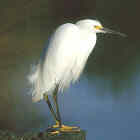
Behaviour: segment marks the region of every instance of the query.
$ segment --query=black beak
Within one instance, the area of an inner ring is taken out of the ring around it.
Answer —
[[[107,28],[102,28],[101,30],[105,33],[107,33],[119,35],[123,37],[126,37],[127,35],[123,33],[118,32]]]

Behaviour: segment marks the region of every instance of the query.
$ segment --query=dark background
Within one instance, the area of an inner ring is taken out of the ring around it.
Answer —
[[[41,124],[48,123],[49,118],[45,110],[45,103],[39,104],[32,104],[30,96],[27,95],[29,88],[27,80],[31,64],[38,60],[44,45],[52,31],[59,25],[68,22],[74,22],[80,19],[88,18],[100,20],[104,26],[127,34],[127,38],[111,35],[98,35],[98,40],[95,48],[88,62],[85,70],[85,74],[91,87],[91,88],[85,85],[85,91],[90,98],[91,94],[88,91],[87,87],[93,90],[93,85],[96,85],[96,96],[100,98],[105,97],[109,98],[111,97],[113,101],[118,101],[122,100],[122,102],[128,99],[128,103],[132,99],[134,104],[137,103],[135,99],[139,97],[139,83],[140,67],[140,43],[139,39],[140,23],[139,7],[140,3],[138,0],[129,1],[125,0],[97,0],[99,1],[91,0],[58,0],[60,1],[52,0],[40,0],[42,1],[24,0],[21,1],[17,0],[6,0],[0,2],[0,76],[0,90],[1,88],[0,97],[0,125],[1,129],[8,129],[17,132],[30,130],[36,128],[41,128]],[[105,89],[109,89],[109,96],[105,91]],[[127,130],[125,136],[128,136],[129,130]],[[134,124],[133,130],[137,130]],[[109,80],[109,87],[106,85]],[[139,118],[135,123],[139,123]],[[81,86],[79,86],[79,90],[81,91]],[[130,109],[126,105],[126,109]],[[118,124],[121,124],[121,120]],[[140,136],[136,137],[140,139]]]

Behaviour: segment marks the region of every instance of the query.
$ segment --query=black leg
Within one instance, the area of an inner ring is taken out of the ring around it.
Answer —
[[[58,100],[58,86],[56,86],[56,87],[53,94],[53,98],[56,109],[56,112],[58,120],[57,124],[58,124],[60,128],[62,124],[61,119],[61,117],[59,109]]]
[[[48,95],[44,95],[44,98],[46,102],[47,103],[52,115],[54,118],[57,123],[58,121],[57,117],[54,111],[50,101]]]
[[[54,89],[53,96],[54,104],[56,108],[56,114],[53,108],[49,99],[48,95],[44,95],[44,97],[52,114],[56,122],[56,125],[54,125],[48,129],[49,134],[53,135],[58,134],[61,132],[78,132],[81,130],[77,127],[74,127],[62,125],[61,118],[59,110],[58,101],[58,94],[57,96],[58,92],[58,86],[56,86],[55,91]]]

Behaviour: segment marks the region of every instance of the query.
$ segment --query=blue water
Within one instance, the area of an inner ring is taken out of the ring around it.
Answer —
[[[111,92],[111,82],[105,79],[97,77],[90,77],[83,75],[78,83],[72,86],[66,93],[59,96],[59,103],[63,121],[65,124],[72,125],[80,126],[82,130],[86,130],[87,134],[87,140],[93,140],[91,139],[102,140],[133,140],[131,139],[140,140],[140,135],[139,131],[140,127],[139,123],[140,121],[140,101],[139,103],[140,98],[139,91],[140,89],[138,85],[134,85],[132,89],[125,89],[123,95],[116,99]],[[41,122],[42,131],[47,125],[53,123],[52,117],[45,102],[41,102],[36,104],[43,110],[44,110],[40,116],[40,118],[46,118],[48,119],[45,123]],[[133,96],[129,95],[130,90],[135,92]],[[103,96],[99,95],[101,91],[104,95]],[[104,86],[98,86],[99,83]],[[140,78],[136,78],[139,82]]]

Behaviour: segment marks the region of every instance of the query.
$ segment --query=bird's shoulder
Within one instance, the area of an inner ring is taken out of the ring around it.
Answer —
[[[58,26],[56,30],[65,30],[72,29],[70,30],[74,29],[72,30],[78,30],[78,29],[77,25],[76,25],[72,23],[66,23],[64,24],[63,24],[59,26]]]
[[[79,29],[75,24],[69,23],[65,23],[67,24],[60,25],[51,36],[49,40],[48,47],[51,48],[56,47],[54,48],[58,47],[56,48],[62,48],[64,46],[68,46],[68,45],[73,43],[74,45],[77,39],[78,41],[79,37],[79,33],[80,35]]]
[[[74,34],[79,33],[79,29],[75,24],[69,23],[65,23],[67,24],[63,24],[58,27],[55,32],[54,35],[57,34],[57,35],[60,34],[66,34],[64,35],[69,34]]]
[[[75,24],[69,23],[65,23],[67,24],[60,25],[50,37],[43,50],[43,52],[41,56],[41,59],[43,59],[47,56],[49,57],[54,56],[55,58],[58,54],[60,58],[59,52],[60,53],[61,53],[62,56],[62,52],[67,53],[69,53],[69,49],[71,53],[72,48],[76,48],[74,47],[77,46],[78,43],[77,43],[79,39],[79,29]]]

